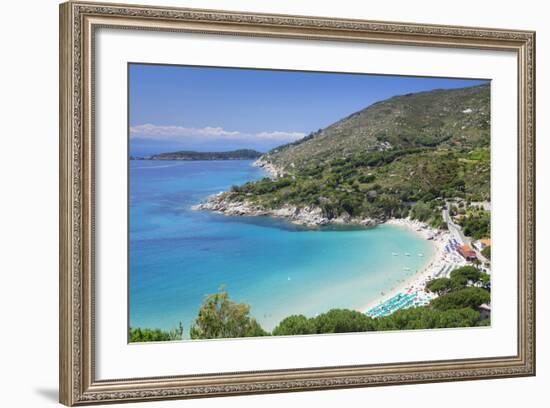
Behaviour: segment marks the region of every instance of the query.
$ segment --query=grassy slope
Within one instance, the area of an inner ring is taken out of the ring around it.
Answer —
[[[438,90],[398,96],[376,103],[337,122],[297,142],[279,147],[266,154],[264,159],[288,170],[292,163],[299,168],[310,163],[323,163],[328,160],[355,155],[362,152],[390,148],[399,149],[418,147],[467,148],[488,147],[490,140],[489,124],[490,112],[490,93],[489,84],[473,87],[449,90]]]
[[[434,91],[395,97],[375,104],[297,142],[279,147],[264,155],[261,159],[284,170],[286,176],[273,180],[268,179],[233,187],[230,197],[234,200],[248,200],[270,208],[277,208],[287,203],[299,206],[320,206],[327,217],[332,218],[345,214],[357,217],[383,218],[408,215],[412,202],[422,202],[435,211],[442,201],[437,198],[462,197],[475,201],[489,200],[490,170],[489,85],[454,90]]]

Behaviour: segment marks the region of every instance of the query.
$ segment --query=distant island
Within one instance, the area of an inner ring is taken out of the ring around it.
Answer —
[[[185,160],[190,161],[197,160],[195,161],[214,160],[254,160],[262,156],[262,153],[251,149],[238,149],[238,150],[218,152],[181,151],[171,152],[142,157],[131,156],[129,160]]]

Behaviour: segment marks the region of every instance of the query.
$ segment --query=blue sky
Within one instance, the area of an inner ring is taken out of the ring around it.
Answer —
[[[375,102],[397,95],[440,88],[457,88],[482,84],[485,80],[473,80],[353,74],[196,67],[160,65],[129,64],[129,90],[130,154],[139,156],[177,150],[223,151],[241,148],[253,148],[263,152],[281,144],[296,140],[315,130],[325,127],[338,120]]]

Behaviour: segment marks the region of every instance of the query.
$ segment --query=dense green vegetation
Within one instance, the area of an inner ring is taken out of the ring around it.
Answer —
[[[431,302],[431,306],[436,310],[445,311],[452,309],[471,308],[475,308],[484,303],[488,303],[490,300],[490,293],[484,289],[476,287],[469,287],[471,288],[466,288],[456,291],[451,292],[443,296],[436,298]]]
[[[425,306],[399,310],[388,316],[376,318],[372,318],[363,313],[346,309],[333,309],[311,318],[301,315],[294,315],[284,318],[270,333],[266,332],[250,314],[250,305],[233,302],[226,291],[222,290],[205,298],[197,316],[190,329],[190,339],[234,338],[241,337],[320,334],[394,330],[443,328],[485,326],[490,324],[490,319],[481,319],[478,308],[481,304],[490,303],[490,277],[473,266],[464,266],[451,272],[450,278],[435,279],[427,283],[426,289],[440,295]],[[171,340],[168,334],[159,330],[137,329],[131,331],[133,341],[158,341]]]
[[[440,296],[448,293],[455,288],[455,283],[449,278],[437,278],[432,280],[426,284],[426,289],[430,292],[434,293]]]
[[[302,315],[292,315],[282,320],[275,328],[272,333],[274,335],[300,335],[313,334],[317,333],[317,329],[315,325],[313,320],[306,317]]]
[[[197,317],[191,326],[190,331],[190,335],[191,339],[233,338],[242,337],[262,336],[267,334],[260,326],[255,319],[250,316],[250,306],[243,303],[237,303],[230,300],[227,292],[222,289],[219,293],[215,293],[207,296],[201,306]]]
[[[220,152],[208,152],[186,151],[181,151],[157,154],[147,158],[151,160],[233,160],[256,159],[263,154],[251,149],[237,149],[239,150]]]
[[[484,257],[490,260],[491,258],[491,246],[488,246],[484,248],[483,249],[481,252]]]
[[[380,151],[389,149],[400,150],[415,148],[423,148],[464,149],[470,151],[480,147],[489,147],[490,133],[490,84],[459,89],[437,90],[397,96],[373,104],[338,121],[324,129],[319,130],[300,140],[274,149],[264,156],[266,160],[290,171],[292,167],[304,168],[314,164],[325,164],[324,161],[340,158],[346,159],[359,152],[372,151]],[[471,157],[472,160],[488,160],[488,157]]]
[[[446,199],[459,198],[469,201],[490,201],[490,172],[489,85],[475,87],[451,90],[439,90],[396,97],[377,103],[326,128],[319,130],[300,140],[274,149],[261,157],[262,162],[274,164],[284,175],[274,179],[269,178],[233,187],[226,197],[231,200],[246,201],[271,209],[288,204],[303,208],[319,207],[326,218],[347,217],[385,219],[389,217],[405,217],[409,215],[437,227],[444,227],[440,211]],[[485,233],[488,228],[486,217],[479,214],[466,219],[465,228],[475,236]]]
[[[472,327],[477,326],[482,324],[483,320],[480,320],[480,313],[472,308],[449,309],[443,311],[428,307],[412,308],[399,310],[388,316],[376,319],[372,319],[376,322],[376,328],[378,331],[393,330],[403,330],[426,329],[443,328]]]
[[[374,329],[373,319],[360,312],[346,309],[332,309],[313,318],[311,318],[316,329],[316,333],[344,333],[369,331]]]
[[[465,234],[475,239],[478,239],[486,237],[490,237],[490,226],[491,216],[490,212],[479,208],[469,208],[464,217],[459,220],[459,225],[461,225]]]
[[[452,271],[449,278],[437,278],[433,279],[426,284],[426,290],[427,290],[438,295],[442,298],[447,294],[465,289],[475,285],[484,289],[488,290],[490,283],[490,276],[486,273],[481,271],[473,266],[468,265],[456,269]],[[468,292],[472,295],[476,294],[473,292]]]
[[[324,215],[329,219],[344,215],[384,219],[390,217],[405,217],[409,215],[437,227],[443,227],[440,211],[445,199],[459,197],[470,200],[485,200],[489,198],[489,164],[482,155],[481,161],[461,160],[469,157],[470,152],[414,148],[416,149],[367,152],[359,153],[346,159],[334,159],[323,165],[312,165],[276,179],[265,178],[256,182],[250,182],[240,186],[233,186],[229,195],[232,200],[253,202],[268,208],[277,208],[285,204],[307,207],[316,206],[321,208]]]
[[[141,328],[129,328],[129,342],[143,342],[162,341],[166,341],[181,340],[183,333],[183,327],[181,323],[179,323],[179,326],[169,331],[164,331],[159,329]]]

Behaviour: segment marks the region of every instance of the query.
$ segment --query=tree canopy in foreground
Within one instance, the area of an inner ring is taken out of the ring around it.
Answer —
[[[191,326],[190,331],[190,335],[191,339],[204,339],[245,337],[262,336],[267,334],[250,314],[250,305],[243,303],[237,303],[229,299],[229,295],[225,290],[221,290],[220,292],[208,295],[204,300],[199,310],[197,317]]]
[[[301,315],[292,315],[285,318],[268,334],[250,314],[250,304],[233,302],[225,290],[206,296],[199,310],[197,317],[191,325],[189,334],[191,339],[235,338],[241,337],[323,334],[376,331],[469,327],[490,325],[490,318],[482,319],[478,309],[480,305],[490,302],[490,276],[472,266],[464,266],[451,272],[450,277],[434,279],[426,284],[426,289],[439,295],[426,306],[398,310],[390,315],[376,318],[372,318],[361,312],[345,309],[333,309],[311,318]],[[150,341],[167,341],[181,338],[183,329],[180,323],[179,329],[167,332],[157,329],[146,329],[136,328],[130,330],[131,342]]]

